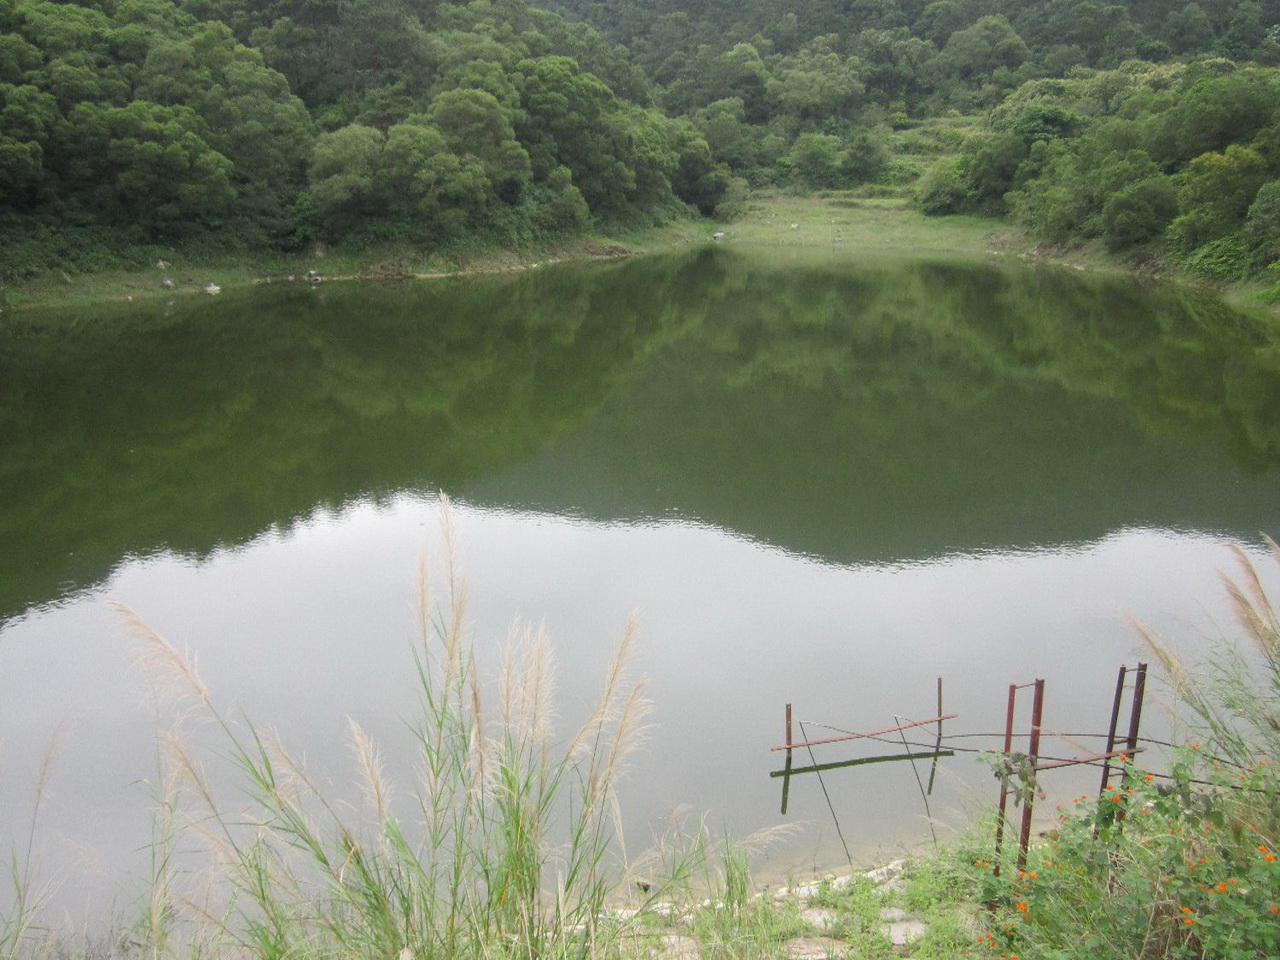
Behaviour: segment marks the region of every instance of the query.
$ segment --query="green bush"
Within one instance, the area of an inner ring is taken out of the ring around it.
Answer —
[[[1245,233],[1253,254],[1256,267],[1263,267],[1280,259],[1280,180],[1274,180],[1261,187],[1249,209],[1245,227]]]
[[[1149,960],[1269,960],[1280,955],[1280,620],[1247,556],[1237,548],[1242,573],[1225,584],[1251,652],[1224,645],[1207,666],[1193,673],[1144,630],[1143,635],[1164,668],[1174,694],[1194,733],[1164,764],[1144,769],[1133,757],[1124,757],[1123,777],[1100,797],[1076,797],[1045,842],[1033,846],[1023,871],[1008,863],[998,879],[987,872],[991,864],[980,857],[974,859],[975,878],[984,883],[993,908],[980,941],[991,956],[1070,960],[1121,957]],[[1280,563],[1280,547],[1267,539],[1273,558]]]
[[[1251,274],[1253,258],[1248,241],[1242,231],[1237,231],[1227,236],[1208,242],[1193,250],[1183,261],[1184,269],[1191,275],[1216,282],[1225,283],[1244,279]]]
[[[917,201],[923,213],[928,216],[941,216],[963,212],[971,206],[971,198],[964,172],[965,166],[962,160],[949,158],[936,163],[921,177],[917,190]]]
[[[1154,177],[1131,185],[1108,197],[1102,209],[1103,238],[1111,250],[1119,250],[1155,239],[1163,233],[1176,214],[1178,208],[1176,192],[1167,178]]]

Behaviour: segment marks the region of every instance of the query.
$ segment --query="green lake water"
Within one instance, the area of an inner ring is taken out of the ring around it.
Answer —
[[[638,617],[637,673],[646,675],[656,723],[622,788],[630,851],[642,848],[686,805],[739,836],[781,822],[775,767],[787,701],[813,737],[826,725],[866,730],[933,715],[938,675],[958,733],[1001,729],[1008,683],[1047,678],[1046,728],[1075,733],[1105,729],[1117,667],[1144,654],[1126,615],[1146,623],[1193,658],[1233,632],[1216,571],[1231,568],[1230,541],[1242,542],[1277,586],[1260,535],[1280,533],[1280,332],[1207,296],[1127,279],[947,261],[854,260],[714,248],[611,264],[555,266],[515,276],[383,285],[281,285],[176,301],[0,316],[0,838],[22,838],[41,756],[55,738],[59,745],[36,844],[50,873],[72,877],[61,896],[70,909],[101,911],[136,885],[154,775],[153,716],[114,599],[193,655],[214,696],[277,731],[340,796],[351,780],[345,718],[354,716],[382,741],[392,779],[413,780],[403,718],[413,712],[414,585],[420,556],[440,574],[442,493],[449,497],[481,671],[492,678],[513,624],[544,625],[555,646],[563,731],[582,715],[629,616]],[[855,859],[869,863],[929,837],[908,764],[831,773],[825,781]],[[794,781],[788,818],[806,826],[761,863],[762,874],[828,867],[843,857],[816,780]],[[994,799],[995,782],[966,756],[944,762],[931,813],[952,824]],[[861,755],[828,747],[820,761]]]

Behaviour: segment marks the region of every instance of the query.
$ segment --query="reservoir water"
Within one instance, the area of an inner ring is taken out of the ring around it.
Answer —
[[[1118,666],[1146,658],[1131,617],[1195,660],[1235,635],[1217,572],[1234,570],[1229,543],[1242,543],[1274,592],[1280,585],[1261,536],[1280,534],[1280,335],[1272,322],[1235,312],[1210,296],[1131,280],[966,262],[755,255],[709,249],[603,265],[563,265],[516,275],[404,284],[278,285],[164,302],[5,314],[0,335],[0,841],[25,849],[42,762],[51,757],[32,848],[67,911],[102,914],[125,907],[142,887],[157,777],[156,715],[117,602],[188,653],[218,703],[276,733],[341,800],[353,793],[348,716],[381,742],[390,779],[412,782],[414,592],[420,558],[443,585],[442,495],[447,495],[481,679],[492,682],[513,629],[544,627],[556,653],[558,719],[565,736],[591,703],[618,637],[635,617],[634,674],[646,676],[654,723],[620,790],[628,852],[642,848],[686,810],[737,837],[786,821],[803,827],[758,862],[762,877],[826,869],[845,858],[817,780],[795,779],[785,819],[775,779],[786,702],[813,738],[828,726],[867,731],[933,715],[939,675],[956,733],[1002,729],[1007,684],[1045,677],[1047,730],[1075,734],[1105,729]],[[910,764],[833,772],[823,780],[855,861],[867,864],[930,839]],[[941,836],[995,798],[996,782],[967,755],[944,761],[930,808]],[[1047,783],[1062,796],[1096,780],[1090,771]],[[842,746],[817,757],[829,761],[892,748]],[[1161,727],[1158,683],[1147,706],[1153,731]],[[1054,751],[1088,752],[1068,737]]]

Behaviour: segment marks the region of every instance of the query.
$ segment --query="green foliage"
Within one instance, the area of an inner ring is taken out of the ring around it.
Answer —
[[[842,171],[842,141],[837,137],[825,134],[805,133],[797,139],[787,160],[800,182],[812,187],[829,188],[841,186],[844,179]]]
[[[1103,236],[1114,247],[1150,242],[1165,207],[1142,191],[1108,199],[1156,175],[1178,177],[1195,158],[1245,146],[1257,151],[1273,180],[1280,172],[1280,89],[1274,3],[1191,3],[1168,9],[1142,0],[870,2],[744,0],[730,11],[709,0],[639,4],[631,0],[544,0],[584,23],[513,0],[453,4],[424,0],[236,2],[232,0],[4,1],[0,14],[0,209],[65,225],[116,225],[143,240],[213,234],[232,227],[249,243],[287,245],[313,233],[411,236],[426,244],[467,233],[493,241],[547,229],[547,223],[650,222],[685,204],[713,212],[735,176],[754,186],[840,187],[882,180],[888,167],[884,123],[903,128],[925,114],[995,107],[984,134],[965,146],[960,181],[938,171],[917,189],[930,211],[1006,212],[1058,239]],[[319,175],[335,145],[316,136],[358,126],[387,135],[400,124],[427,122],[442,137],[413,162],[404,133],[387,176],[352,165],[348,178]],[[1170,237],[1184,254],[1241,226],[1249,206],[1198,203],[1192,189]],[[1110,154],[1144,153],[1158,168],[1101,192],[1087,182]],[[142,110],[150,119],[115,137],[106,118],[111,110]],[[563,168],[591,214],[586,219],[554,173]],[[408,198],[391,198],[391,183],[406,184],[410,167],[422,175]],[[922,165],[895,161],[894,183],[908,184]],[[1081,161],[1067,164],[1039,144],[1062,144]],[[131,214],[150,195],[164,209]],[[551,197],[568,205],[549,215]]]
[[[1179,205],[1182,213],[1171,225],[1169,231],[1171,242],[1186,254],[1205,243],[1221,238],[1242,223],[1258,190],[1267,179],[1267,170],[1262,157],[1253,149],[1232,144],[1222,153],[1207,153],[1195,158],[1186,168],[1179,194]]]
[[[1242,280],[1248,277],[1252,271],[1253,258],[1247,240],[1242,231],[1236,231],[1225,236],[1219,237],[1197,246],[1183,261],[1184,269],[1191,275],[1216,282],[1227,283]]]
[[[968,163],[964,161],[948,158],[933,165],[922,177],[917,189],[917,200],[923,212],[929,216],[939,216],[963,212],[969,205],[970,199],[966,176]]]
[[[1038,235],[1061,243],[1100,237],[1112,251],[1165,241],[1194,273],[1220,280],[1245,278],[1275,258],[1267,248],[1264,202],[1246,251],[1239,236],[1259,189],[1277,175],[1276,103],[1280,101],[1280,71],[1218,59],[1201,59],[1186,64],[1154,65],[1131,62],[1116,69],[1024,84],[992,112],[990,131],[966,141],[956,170],[964,171],[957,188],[949,191],[939,174],[922,184],[931,209],[1004,211]]]
[[[1260,187],[1249,209],[1245,225],[1245,234],[1253,254],[1255,265],[1264,266],[1280,260],[1280,180],[1273,180]]]
[[[1030,52],[1026,44],[1004,16],[984,16],[970,26],[951,34],[934,64],[934,68],[943,79],[964,84],[975,84],[983,81],[1005,83],[1012,79],[1012,71],[1029,58]]]
[[[1237,547],[1242,574],[1226,584],[1246,640],[1253,648],[1247,658],[1234,646],[1220,650],[1212,663],[1193,674],[1165,648],[1143,633],[1168,672],[1173,691],[1196,725],[1195,737],[1172,754],[1167,774],[1144,771],[1133,758],[1124,758],[1123,776],[1100,797],[1077,797],[1046,841],[1033,847],[1024,871],[1006,863],[999,879],[991,877],[987,860],[976,858],[974,879],[984,884],[993,909],[982,940],[991,956],[1022,956],[1074,960],[1104,956],[1212,960],[1261,960],[1280,953],[1280,777],[1280,623],[1251,563]],[[1273,558],[1280,563],[1280,548],[1268,540]]]
[[[379,130],[358,125],[349,125],[331,133],[322,134],[317,140],[309,169],[310,203],[321,224],[329,232],[349,230],[367,216],[376,214],[375,180],[386,138]]]
[[[1130,185],[1108,196],[1104,203],[1101,216],[1103,237],[1111,250],[1119,250],[1147,242],[1161,236],[1178,210],[1177,194],[1171,182],[1165,177],[1153,177]]]

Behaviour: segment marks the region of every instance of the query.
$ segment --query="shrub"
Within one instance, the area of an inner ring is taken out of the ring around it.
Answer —
[[[1280,618],[1246,555],[1236,547],[1240,577],[1223,580],[1252,653],[1224,646],[1209,665],[1194,674],[1146,631],[1141,632],[1163,666],[1175,696],[1192,723],[1193,739],[1173,753],[1167,774],[1142,769],[1134,758],[1125,758],[1123,778],[1102,797],[1077,797],[1047,841],[1034,847],[1022,872],[1010,865],[997,880],[982,870],[994,908],[980,940],[993,955],[1079,960],[1106,957],[1194,960],[1262,960],[1280,955]],[[1273,558],[1280,563],[1280,547],[1267,539]],[[974,868],[990,866],[978,858]]]
[[[923,213],[928,216],[943,216],[963,212],[971,206],[970,194],[964,174],[965,167],[963,161],[949,158],[938,162],[921,177],[917,191],[917,200]]]
[[[1165,177],[1154,177],[1131,185],[1108,197],[1102,209],[1103,237],[1109,248],[1114,251],[1150,241],[1160,236],[1177,213],[1177,197],[1173,186]]]

